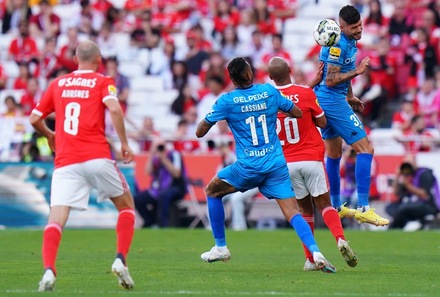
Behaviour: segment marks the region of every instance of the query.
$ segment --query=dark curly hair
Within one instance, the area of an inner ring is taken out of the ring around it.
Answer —
[[[342,7],[339,13],[339,17],[343,20],[349,25],[355,24],[359,21],[361,17],[359,12],[354,6],[350,5],[345,5],[347,6]]]
[[[241,57],[236,57],[230,61],[227,67],[228,72],[230,77],[233,81],[236,84],[240,87],[244,88],[251,84],[252,84],[252,82],[249,78],[245,76],[248,71],[250,66],[245,58]]]

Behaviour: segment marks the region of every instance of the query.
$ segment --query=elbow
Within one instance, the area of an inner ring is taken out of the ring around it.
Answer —
[[[123,115],[122,109],[118,106],[112,106],[108,108],[109,111],[112,116],[118,116]]]
[[[195,134],[197,138],[202,138],[204,135],[202,132],[197,130]]]
[[[327,121],[325,116],[323,116],[319,122],[318,120],[318,127],[321,128],[325,128],[327,125]]]
[[[301,110],[299,108],[295,110],[294,111],[292,115],[297,118],[302,118],[303,114]]]
[[[34,114],[31,114],[29,118],[29,121],[31,125],[35,128],[35,126],[40,120],[42,118]]]
[[[337,84],[335,82],[329,79],[325,79],[327,80],[325,82],[328,87],[333,87]]]

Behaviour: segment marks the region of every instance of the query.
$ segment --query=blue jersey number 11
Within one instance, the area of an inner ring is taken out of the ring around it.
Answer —
[[[249,124],[250,126],[252,141],[255,146],[259,144],[258,141],[258,137],[256,129],[255,117],[254,116],[250,116],[245,120],[246,124]],[[265,143],[269,143],[268,131],[266,121],[266,115],[262,113],[257,119],[260,124],[261,122],[261,126],[263,131],[264,141]]]

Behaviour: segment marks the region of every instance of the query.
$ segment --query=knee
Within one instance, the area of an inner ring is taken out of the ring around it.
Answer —
[[[211,183],[205,188],[205,192],[208,197],[215,198],[220,198],[222,197],[218,194],[220,194]]]

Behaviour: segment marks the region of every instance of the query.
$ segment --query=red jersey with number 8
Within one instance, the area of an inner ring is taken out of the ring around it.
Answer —
[[[287,116],[283,113],[279,112],[277,118],[277,133],[280,140],[285,157],[287,162],[308,161],[323,161],[324,158],[325,148],[321,135],[312,119],[323,116],[324,112],[319,105],[314,91],[310,87],[292,84],[289,85],[276,87],[285,97],[294,102],[294,104],[300,108],[302,112],[302,117],[297,119]]]
[[[51,82],[41,100],[32,112],[37,115],[45,118],[54,111],[56,115],[56,124],[55,129],[56,133],[55,142],[56,147],[55,158],[55,167],[57,168],[76,163],[81,163],[92,159],[103,158],[111,158],[110,148],[105,136],[105,113],[106,107],[104,103],[107,100],[118,100],[116,88],[113,79],[92,71],[86,70],[78,70],[60,77]]]

